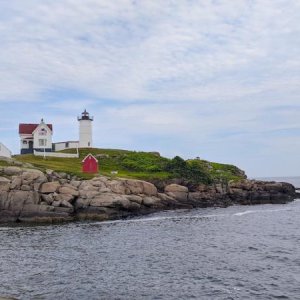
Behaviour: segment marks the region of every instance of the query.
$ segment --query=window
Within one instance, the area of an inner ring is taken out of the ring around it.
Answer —
[[[69,142],[66,142],[65,145],[66,148],[69,148]]]
[[[23,144],[26,145],[27,143],[27,141],[25,140],[23,140]]]
[[[39,146],[41,147],[45,147],[47,143],[47,140],[45,139],[39,139]]]
[[[42,136],[47,135],[47,130],[44,128],[43,128],[39,131],[39,135],[40,135]]]

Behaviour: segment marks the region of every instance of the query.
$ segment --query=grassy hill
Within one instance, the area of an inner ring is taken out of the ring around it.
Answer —
[[[96,156],[99,162],[99,173],[103,175],[110,176],[112,171],[118,171],[118,177],[142,179],[145,180],[163,180],[175,178],[183,178],[194,183],[209,183],[222,180],[222,181],[235,180],[242,178],[243,174],[238,168],[232,165],[223,164],[197,159],[184,160],[177,156],[172,159],[161,157],[157,152],[139,152],[123,150],[89,148],[79,150],[80,158],[46,158],[29,155],[21,155],[15,156],[15,160],[25,163],[29,163],[42,170],[51,169],[58,172],[64,172],[76,175],[82,178],[90,178],[94,175],[86,174],[81,173],[81,161],[87,154],[91,153]],[[76,149],[69,149],[61,152],[72,153],[76,153]]]

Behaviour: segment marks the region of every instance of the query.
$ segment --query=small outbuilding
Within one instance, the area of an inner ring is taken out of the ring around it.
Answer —
[[[2,157],[11,158],[12,154],[12,153],[4,144],[0,142],[0,157]]]
[[[85,173],[98,173],[99,170],[98,161],[92,154],[88,154],[82,161],[82,172]]]

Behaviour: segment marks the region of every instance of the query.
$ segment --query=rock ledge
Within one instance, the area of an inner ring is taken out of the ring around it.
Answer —
[[[102,176],[96,177],[90,180],[78,180],[67,174],[54,172],[50,170],[44,173],[35,169],[24,169],[16,166],[0,168],[0,222],[42,222],[50,223],[77,220],[105,220],[123,218],[129,216],[145,214],[161,210],[216,206],[225,206],[237,204],[246,205],[272,203],[285,203],[297,198],[295,188],[289,183],[267,182],[252,180],[244,180],[227,184],[201,185],[195,186],[192,190],[185,186],[173,183],[165,186],[163,192],[159,192],[155,185],[149,182],[130,179],[112,179]]]

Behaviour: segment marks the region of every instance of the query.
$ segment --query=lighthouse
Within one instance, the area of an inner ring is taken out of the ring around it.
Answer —
[[[84,111],[81,115],[81,117],[78,117],[79,125],[79,148],[83,148],[92,147],[92,125],[93,117],[90,117],[89,113],[85,110]]]

